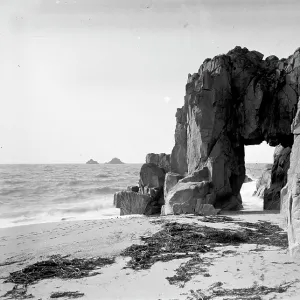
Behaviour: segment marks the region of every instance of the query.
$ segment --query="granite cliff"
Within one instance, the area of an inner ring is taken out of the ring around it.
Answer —
[[[204,61],[196,73],[188,75],[184,105],[178,109],[176,114],[175,145],[167,164],[163,160],[163,156],[151,154],[146,158],[147,166],[142,167],[139,193],[150,197],[141,210],[149,213],[149,202],[158,207],[162,205],[161,214],[192,213],[215,213],[214,209],[237,210],[243,208],[240,190],[245,178],[244,146],[257,145],[264,141],[273,146],[279,146],[275,152],[270,184],[264,192],[264,209],[280,208],[286,218],[289,230],[289,241],[293,255],[300,255],[300,125],[300,104],[299,100],[300,84],[300,48],[287,58],[280,59],[273,55],[263,59],[264,55],[257,51],[250,51],[246,48],[237,47],[227,53]],[[132,214],[135,207],[131,205],[130,210]],[[137,210],[141,213],[140,205]],[[156,189],[157,195],[152,189]]]

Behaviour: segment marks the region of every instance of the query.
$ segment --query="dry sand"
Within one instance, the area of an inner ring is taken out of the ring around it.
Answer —
[[[160,229],[161,225],[152,221],[161,219],[186,223],[194,222],[201,223],[200,218],[190,216],[146,217],[133,217],[129,216],[115,219],[53,223],[23,226],[0,229],[0,292],[0,296],[13,288],[13,284],[2,282],[9,272],[19,270],[27,265],[45,259],[54,254],[69,255],[73,257],[83,258],[99,256],[109,257],[116,256],[116,263],[101,269],[101,274],[91,277],[70,280],[52,279],[43,280],[28,287],[28,294],[32,294],[35,299],[50,299],[51,292],[64,291],[78,291],[85,294],[81,299],[205,299],[214,284],[220,281],[223,288],[246,288],[257,285],[272,287],[286,283],[294,282],[286,292],[280,293],[272,293],[261,297],[261,299],[300,299],[300,262],[291,261],[288,251],[273,247],[264,247],[263,251],[255,251],[259,246],[246,244],[238,246],[219,247],[217,252],[210,252],[202,255],[211,263],[207,267],[210,277],[205,277],[202,273],[192,278],[183,288],[175,285],[170,285],[166,278],[175,274],[174,270],[188,259],[177,259],[166,263],[158,262],[149,270],[135,271],[124,267],[128,259],[119,256],[120,252],[132,244],[140,243],[140,236],[150,235]],[[280,214],[244,214],[231,217],[251,222],[266,220],[282,225],[282,220]],[[231,223],[203,223],[203,225],[221,228],[232,228],[238,225]],[[233,254],[223,255],[224,250],[235,250]],[[233,298],[227,297],[226,299],[252,299],[250,298]],[[221,296],[209,299],[225,299]]]

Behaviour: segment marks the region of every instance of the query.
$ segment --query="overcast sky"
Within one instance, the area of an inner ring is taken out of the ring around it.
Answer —
[[[174,144],[175,114],[177,108],[183,105],[187,75],[196,72],[205,58],[224,53],[238,45],[257,50],[267,55],[275,54],[279,57],[286,57],[299,47],[300,1],[250,1],[153,0],[0,0],[0,147],[0,163],[80,163],[92,158],[101,162],[107,161],[116,156],[126,162],[143,162],[148,152],[170,152]],[[273,148],[263,147],[256,150],[251,147],[246,147],[246,161],[251,162],[272,162]]]

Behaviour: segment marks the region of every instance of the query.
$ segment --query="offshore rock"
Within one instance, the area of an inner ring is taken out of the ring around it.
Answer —
[[[90,159],[90,160],[85,163],[87,164],[100,164],[98,162],[92,159]]]
[[[124,162],[123,162],[118,158],[114,158],[108,162],[104,163],[107,164],[124,164]]]

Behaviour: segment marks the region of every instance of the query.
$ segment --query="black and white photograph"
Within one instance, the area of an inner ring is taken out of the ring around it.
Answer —
[[[300,37],[300,0],[0,0],[0,299],[69,300],[300,300]]]

